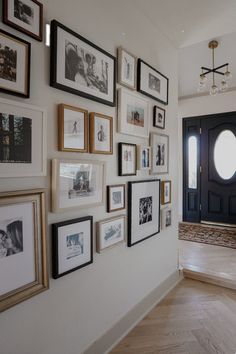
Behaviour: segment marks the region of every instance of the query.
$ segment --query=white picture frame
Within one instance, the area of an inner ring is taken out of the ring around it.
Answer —
[[[104,250],[109,249],[117,245],[117,244],[124,243],[125,241],[125,222],[126,218],[125,215],[121,215],[116,217],[111,218],[98,222],[97,223],[97,252],[101,254]]]
[[[170,136],[162,134],[152,133],[150,135],[150,145],[152,149],[152,163],[151,174],[168,174],[169,170],[169,137]]]
[[[172,209],[170,207],[166,207],[161,210],[161,221],[162,229],[164,230],[172,225]]]
[[[130,89],[135,90],[136,88],[136,83],[137,63],[137,58],[132,54],[122,47],[118,47],[118,83]]]

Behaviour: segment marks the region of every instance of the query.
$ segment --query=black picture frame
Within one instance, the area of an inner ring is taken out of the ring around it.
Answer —
[[[67,27],[55,20],[51,20],[51,44],[50,61],[51,65],[50,76],[50,86],[51,86],[60,90],[68,92],[88,99],[99,102],[112,107],[116,106],[116,58],[112,55],[96,45],[88,40]],[[112,100],[107,100],[80,90],[63,84],[58,82],[57,73],[57,68],[58,62],[57,58],[58,40],[58,28],[59,28],[73,36],[78,40],[79,40],[90,46],[101,53],[109,58],[113,63],[113,75]]]
[[[156,105],[154,105],[153,110],[153,126],[157,128],[162,129],[164,130],[165,128],[166,112],[166,110],[161,107],[160,107]],[[162,126],[160,123],[160,125],[156,124],[157,114],[157,110],[159,110],[163,111],[164,116],[163,118],[163,122]]]
[[[118,144],[118,175],[121,176],[136,176],[137,174],[137,146],[136,144],[120,142]],[[135,150],[135,162],[134,160],[135,167],[135,171],[132,173],[124,173],[123,170],[123,164],[122,149],[124,145],[133,147]]]

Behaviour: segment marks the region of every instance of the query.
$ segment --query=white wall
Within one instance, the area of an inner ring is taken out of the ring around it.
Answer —
[[[0,354],[79,354],[113,325],[172,273],[176,270],[177,260],[177,191],[178,187],[177,128],[177,52],[169,42],[167,38],[148,21],[135,5],[135,0],[43,0],[45,21],[56,19],[111,53],[115,55],[117,46],[122,45],[134,54],[148,62],[170,78],[169,104],[166,108],[166,133],[170,135],[170,174],[164,177],[173,180],[173,226],[160,234],[132,248],[122,245],[114,248],[101,255],[94,253],[94,263],[89,266],[57,280],[50,280],[50,289],[45,292],[0,314]],[[6,95],[1,96],[45,107],[48,113],[48,178],[24,178],[0,179],[0,191],[43,187],[47,187],[50,200],[50,159],[55,158],[87,158],[107,161],[107,184],[124,183],[128,181],[149,178],[148,174],[138,172],[137,177],[126,178],[117,176],[117,142],[121,141],[137,143],[148,143],[143,139],[114,133],[114,156],[108,156],[57,152],[57,104],[64,103],[81,107],[96,112],[112,115],[116,126],[117,114],[116,109],[49,87],[49,49],[37,42],[0,23],[1,28],[32,42],[31,99],[25,100]],[[50,246],[52,223],[92,214],[96,221],[112,216],[106,213],[105,206],[82,210],[76,210],[60,214],[48,213],[48,242]],[[150,99],[151,107],[156,103]],[[49,261],[51,256],[49,251]]]

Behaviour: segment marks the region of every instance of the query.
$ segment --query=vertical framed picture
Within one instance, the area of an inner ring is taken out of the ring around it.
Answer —
[[[58,147],[60,151],[77,152],[88,152],[88,111],[80,108],[67,105],[63,104],[58,105]]]
[[[162,229],[165,229],[171,226],[172,222],[172,209],[168,207],[164,208],[161,211],[162,225]]]
[[[100,154],[113,154],[113,119],[112,117],[101,114],[95,113],[90,113],[90,125],[89,123],[90,131],[90,151],[91,153]]]
[[[47,262],[46,237],[46,232],[45,191],[41,190],[30,190],[0,193],[0,281],[1,285],[0,290],[0,312],[1,312],[21,302],[48,289],[49,284]]]
[[[52,225],[52,248],[53,270],[52,274],[54,279],[64,276],[74,271],[93,263],[93,216],[89,216],[66,221],[60,222]]]
[[[137,165],[137,148],[135,144],[125,143],[120,142],[118,145],[118,172],[119,176],[129,176],[136,175]]]
[[[107,210],[109,213],[112,212],[121,210],[125,209],[125,184],[120,184],[118,185],[113,185],[107,186]]]
[[[52,87],[102,103],[111,106],[115,106],[116,90],[115,92],[116,78],[115,74],[116,70],[116,58],[110,54],[65,26],[53,19],[51,23],[51,74],[50,83]]]
[[[154,179],[152,180],[148,180],[129,182],[128,185],[128,246],[130,247],[135,245],[155,235],[160,232],[160,179]]]
[[[151,173],[154,174],[163,174],[168,173],[169,169],[169,137],[166,135],[164,135],[153,133],[150,136],[150,143],[152,150],[152,166]]]
[[[127,87],[134,90],[136,89],[136,82],[137,62],[137,58],[125,49],[119,46],[118,51],[118,82],[119,84]]]
[[[165,109],[162,108],[155,105],[153,109],[153,126],[157,128],[164,129],[165,129]]]
[[[150,170],[151,166],[151,148],[147,146],[142,145],[138,145],[137,148],[137,169],[140,170]]]
[[[167,180],[169,181],[162,181],[161,184],[161,204],[163,205],[171,203],[171,181]]]
[[[8,25],[21,32],[26,34],[31,37],[39,41],[42,41],[43,33],[43,5],[39,2],[35,0],[3,0],[3,22]]]
[[[118,244],[123,243],[125,240],[125,217],[126,216],[122,215],[117,217],[104,220],[97,223],[97,252],[100,253],[109,248],[113,247]]]
[[[10,94],[19,96],[25,98],[29,98],[30,94],[30,62],[31,44],[25,41],[2,30],[0,30],[0,91]]]

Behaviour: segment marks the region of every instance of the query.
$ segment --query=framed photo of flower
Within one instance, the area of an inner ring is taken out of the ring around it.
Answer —
[[[137,148],[135,144],[126,143],[120,142],[118,145],[118,172],[119,176],[129,176],[136,175],[137,165]]]
[[[140,170],[147,170],[147,171],[151,169],[151,148],[147,146],[141,145],[137,145],[137,169]]]
[[[167,181],[162,181],[161,184],[161,204],[163,205],[171,203],[171,181],[169,180]]]
[[[90,151],[91,153],[100,154],[113,154],[113,119],[112,117],[97,113],[90,113],[90,122],[89,126],[90,134]]]
[[[97,252],[100,253],[109,248],[113,247],[118,244],[123,243],[125,240],[125,219],[126,219],[124,215],[120,215],[122,216],[117,216],[117,217],[104,220],[97,223]]]
[[[120,184],[118,185],[113,185],[107,186],[107,210],[109,213],[112,212],[121,210],[125,209],[125,184]]]
[[[155,105],[153,109],[153,126],[157,128],[164,129],[165,129],[165,109],[162,108]]]
[[[125,49],[119,46],[118,51],[118,82],[119,84],[127,87],[134,90],[136,89],[136,82],[137,62],[137,58]]]
[[[167,174],[169,169],[169,136],[162,134],[151,133],[150,138],[150,143],[152,150],[152,166],[151,173],[154,174]]]
[[[168,207],[164,208],[161,211],[162,224],[162,228],[163,230],[171,226],[172,222],[172,209]]]

